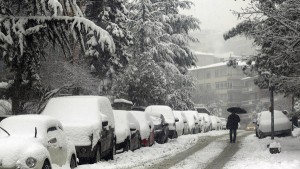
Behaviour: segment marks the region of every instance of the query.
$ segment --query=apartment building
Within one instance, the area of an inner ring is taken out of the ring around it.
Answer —
[[[190,69],[190,73],[194,80],[196,88],[201,89],[195,91],[211,91],[212,95],[216,95],[217,99],[221,101],[223,110],[229,107],[236,106],[242,107],[249,111],[253,111],[258,103],[262,101],[268,103],[269,103],[269,94],[268,90],[262,90],[257,87],[254,83],[254,78],[250,78],[245,76],[241,68],[244,63],[240,61],[236,68],[230,67],[227,66],[227,62],[221,62],[205,66],[197,67]],[[202,104],[195,101],[193,101],[197,104]],[[198,94],[201,95],[201,93]]]

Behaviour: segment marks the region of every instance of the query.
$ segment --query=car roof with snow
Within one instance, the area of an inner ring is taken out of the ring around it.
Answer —
[[[47,132],[48,128],[53,127],[60,127],[62,130],[62,124],[56,119],[52,117],[41,115],[18,115],[14,116],[8,117],[0,122],[0,126],[3,128],[13,136],[24,135],[30,135],[34,136],[35,132],[35,128],[37,128],[37,136],[43,137]]]
[[[149,113],[150,115],[159,116],[160,116],[161,113],[164,117],[167,123],[173,123],[175,122],[175,118],[172,110],[169,106],[163,105],[150,105],[152,106],[148,106],[145,110],[145,112]]]
[[[109,119],[108,123],[114,128],[114,118],[110,102],[107,97],[101,96],[65,96],[61,97],[51,98],[48,102],[45,108],[41,114],[49,115],[53,116],[59,119],[64,124],[74,123],[78,122],[79,123],[95,121],[101,119],[101,113],[105,115]]]

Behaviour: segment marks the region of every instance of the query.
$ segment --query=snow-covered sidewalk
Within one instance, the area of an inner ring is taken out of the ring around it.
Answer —
[[[300,129],[298,128],[293,131],[293,136],[285,137],[276,137],[272,141],[270,137],[262,139],[258,139],[254,134],[249,135],[241,144],[241,148],[225,166],[224,169],[258,169],[256,168],[263,169],[300,169]],[[266,146],[274,141],[279,142],[281,146],[281,153],[277,154],[271,154]]]

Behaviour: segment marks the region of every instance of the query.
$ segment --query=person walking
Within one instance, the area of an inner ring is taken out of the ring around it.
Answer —
[[[238,128],[238,124],[240,121],[240,117],[234,112],[233,112],[228,116],[227,125],[226,123],[226,128],[230,130],[230,143],[235,143],[236,141],[236,132]]]

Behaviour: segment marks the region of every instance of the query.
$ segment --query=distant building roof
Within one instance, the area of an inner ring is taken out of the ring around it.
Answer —
[[[189,70],[195,70],[204,69],[218,67],[223,66],[227,66],[227,62],[221,62],[217,63],[204,66],[199,66],[190,68]],[[243,66],[241,65],[246,65],[246,63],[244,62],[238,62],[238,65]]]

